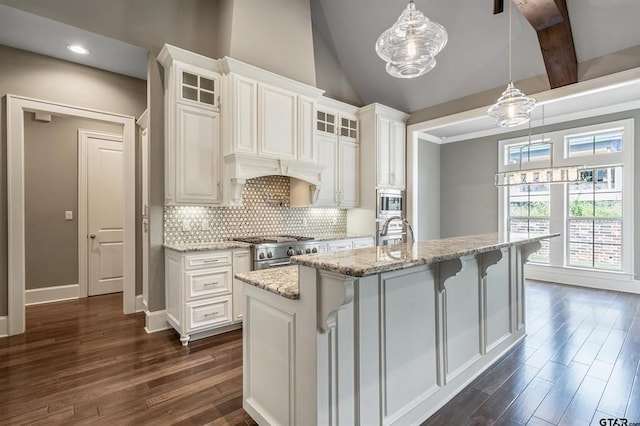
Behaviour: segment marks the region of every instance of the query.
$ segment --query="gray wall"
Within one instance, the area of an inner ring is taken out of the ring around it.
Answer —
[[[53,117],[50,123],[35,121],[33,113],[25,113],[25,254],[26,290],[61,285],[78,284],[78,129],[86,129],[118,134],[122,134],[122,126],[90,120],[67,117]],[[73,211],[73,220],[67,222],[63,213],[68,210]]]
[[[412,219],[416,223],[417,232],[416,239],[422,241],[440,238],[440,210],[441,196],[440,192],[441,180],[441,171],[440,167],[441,161],[441,145],[431,142],[419,139],[417,157],[418,166],[416,171],[417,175],[417,182],[416,197],[418,217]]]
[[[516,132],[446,144],[441,146],[441,234],[442,238],[464,235],[498,231],[498,191],[493,182],[493,177],[498,167],[498,140],[524,136],[529,132],[525,129]],[[640,239],[640,196],[638,196],[640,188],[640,110],[624,112],[546,126],[544,131],[549,132],[629,118],[634,118],[635,139],[634,180],[635,189],[634,210],[634,245],[635,251],[634,268],[637,280],[640,276]],[[534,127],[533,132],[537,131]]]
[[[0,97],[9,94],[19,95],[56,102],[134,116],[139,116],[145,108],[146,100],[146,90],[144,81],[51,58],[0,45]],[[6,114],[6,102],[3,102],[0,114],[0,121],[2,125],[0,159],[0,316],[7,315],[7,209],[6,152],[6,128],[4,121]]]
[[[316,81],[317,87],[325,90],[324,96],[325,96],[358,106],[363,106],[362,100],[341,67],[337,59],[323,38],[319,31],[313,29],[313,46],[315,62]]]

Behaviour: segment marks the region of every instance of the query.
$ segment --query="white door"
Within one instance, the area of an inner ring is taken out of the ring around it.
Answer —
[[[88,296],[118,292],[123,291],[123,240],[124,206],[123,165],[123,143],[91,136],[88,140],[87,186],[88,228]]]
[[[149,282],[148,273],[149,234],[149,145],[149,140],[148,129],[143,129],[141,133],[141,184],[142,188],[141,195],[142,229],[142,277],[143,303],[145,310],[148,310],[148,286]]]

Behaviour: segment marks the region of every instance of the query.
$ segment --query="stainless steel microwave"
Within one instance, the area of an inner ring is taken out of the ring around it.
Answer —
[[[404,191],[400,190],[384,189],[377,190],[377,218],[386,218],[394,216],[399,216],[404,217],[405,199]]]

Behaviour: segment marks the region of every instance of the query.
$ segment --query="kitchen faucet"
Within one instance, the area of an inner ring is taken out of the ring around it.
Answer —
[[[406,224],[410,234],[412,243],[415,242],[415,239],[413,230],[411,224],[404,218],[400,216],[393,216],[386,219],[386,220],[383,225],[382,229],[380,233],[381,236],[386,236],[388,232],[389,223],[394,220],[400,220],[405,224]]]

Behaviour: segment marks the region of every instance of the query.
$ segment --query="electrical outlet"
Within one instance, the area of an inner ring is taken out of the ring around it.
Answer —
[[[332,225],[335,226],[339,223],[337,223],[338,221],[337,216],[336,218],[335,216],[332,220]]]
[[[307,227],[308,225],[308,223],[307,218],[303,218],[302,221],[302,225],[303,227]]]
[[[182,222],[182,231],[190,231],[191,229],[191,221],[187,219],[184,219]]]
[[[210,230],[210,223],[208,219],[203,219],[200,224],[200,228],[202,231],[206,231]]]

